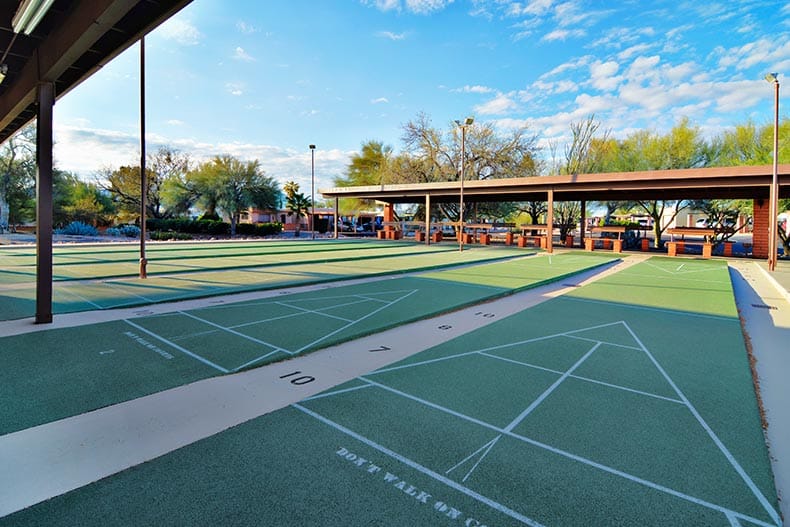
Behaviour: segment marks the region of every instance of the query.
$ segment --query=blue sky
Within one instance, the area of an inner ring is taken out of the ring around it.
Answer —
[[[365,140],[381,140],[399,150],[402,124],[424,111],[438,127],[449,128],[451,120],[473,115],[477,121],[492,122],[503,131],[525,124],[544,143],[566,139],[570,124],[593,114],[617,138],[644,127],[663,132],[685,115],[709,135],[750,119],[761,125],[773,118],[773,88],[762,78],[767,71],[780,72],[782,115],[788,115],[787,74],[790,70],[790,2],[753,0],[705,1],[477,0],[196,0],[146,37],[147,141],[149,152],[166,143],[200,160],[224,153],[259,159],[266,172],[282,182],[293,180],[310,190],[310,143],[316,144],[316,187],[332,187],[332,177],[342,173],[351,156]],[[135,45],[58,102],[55,109],[56,161],[59,167],[90,178],[98,169],[139,162],[139,48]]]

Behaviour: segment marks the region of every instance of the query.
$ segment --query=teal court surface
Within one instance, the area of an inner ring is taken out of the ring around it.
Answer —
[[[107,478],[0,519],[0,525],[360,525],[538,526],[641,525],[780,526],[777,497],[726,261],[653,258],[286,407]],[[420,279],[483,289],[486,273],[502,287],[503,276],[518,277],[531,258],[487,265],[504,265],[498,272],[474,273],[471,268],[444,271]],[[385,288],[397,279],[380,281],[381,294],[346,291],[336,302],[371,301],[374,306],[403,305],[416,296],[409,287]],[[127,330],[174,357],[180,353],[142,330],[154,332],[155,318],[134,320],[142,329]],[[283,304],[291,309],[320,312],[326,304],[306,305],[296,296]],[[309,382],[301,372],[282,375],[293,382]],[[567,254],[552,261],[582,261],[583,256]],[[144,345],[146,353],[168,362],[157,350]],[[545,271],[534,271],[533,281],[546,281]],[[294,352],[298,345],[282,342],[279,348]],[[533,260],[545,266],[548,257]],[[326,292],[337,297],[340,287]]]
[[[551,257],[530,257],[393,278],[353,285],[344,285],[303,293],[280,292],[263,299],[239,303],[209,302],[210,307],[76,327],[23,334],[0,339],[0,433],[12,432],[217,375],[226,374],[303,354],[317,349],[546,283],[613,261],[611,256],[569,254]]]
[[[467,263],[476,263],[530,254],[521,249],[502,247],[473,247],[461,253],[452,245],[397,244],[363,240],[333,241],[314,242],[275,241],[232,243],[219,242],[195,244],[175,243],[150,245],[148,251],[148,280],[139,279],[139,249],[136,245],[57,246],[54,253],[53,288],[53,313],[62,313],[119,308],[246,291],[269,289],[439,268]],[[0,321],[29,317],[35,313],[35,247],[0,247]]]

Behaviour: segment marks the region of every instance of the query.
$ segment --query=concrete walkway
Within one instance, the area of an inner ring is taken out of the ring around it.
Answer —
[[[765,432],[782,514],[786,525],[790,525],[790,290],[790,262],[781,261],[774,273],[769,273],[764,263],[741,260],[730,262],[732,278],[737,304],[744,323],[744,328],[752,347],[761,396],[768,426]]]

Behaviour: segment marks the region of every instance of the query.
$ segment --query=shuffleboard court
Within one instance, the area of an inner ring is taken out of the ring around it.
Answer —
[[[307,353],[327,346],[535,286],[614,261],[611,256],[584,256],[569,254],[551,257],[540,256],[480,265],[464,270],[437,271],[420,276],[394,278],[354,285],[348,285],[295,294],[279,294],[269,298],[237,303],[219,303],[211,307],[74,328],[35,332],[0,339],[0,434],[12,432],[216,375],[225,374]]]
[[[136,306],[206,296],[324,282],[482,262],[525,255],[516,249],[475,247],[463,252],[435,246],[393,244],[383,247],[378,243],[367,247],[366,242],[340,243],[341,251],[336,254],[327,248],[328,241],[316,250],[311,250],[312,244],[304,242],[284,246],[263,244],[254,260],[249,262],[250,267],[237,267],[239,260],[233,257],[214,254],[210,259],[188,260],[187,264],[181,263],[179,252],[171,258],[171,274],[155,274],[144,280],[135,277],[83,280],[62,279],[54,281],[53,298],[53,312],[62,313]],[[25,282],[0,284],[0,320],[10,320],[31,316],[35,311],[35,285],[27,281],[32,270],[27,270]],[[94,265],[81,267],[81,273],[90,273]],[[96,263],[99,275],[107,269]],[[282,252],[288,252],[288,261],[283,261]],[[105,249],[98,254],[113,256]],[[6,269],[6,278],[15,271]],[[225,244],[218,249],[232,250]],[[275,250],[272,255],[263,251]]]
[[[192,525],[257,524],[344,526],[350,525],[547,526],[633,525],[781,526],[776,497],[738,318],[655,306],[650,298],[637,303],[611,302],[589,293],[586,286],[570,297],[556,298],[414,356],[101,481],[0,519],[0,525],[125,525],[183,523]],[[664,278],[663,286],[681,292],[690,286],[688,278]],[[727,287],[726,267],[702,279]],[[616,274],[601,281],[618,282]],[[645,262],[643,271],[659,262]]]

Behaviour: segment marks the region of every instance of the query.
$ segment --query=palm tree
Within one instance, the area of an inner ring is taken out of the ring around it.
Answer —
[[[311,205],[311,201],[302,193],[295,193],[286,199],[286,205],[290,212],[297,217],[295,232],[295,237],[300,237],[300,222],[301,218],[309,209]]]

